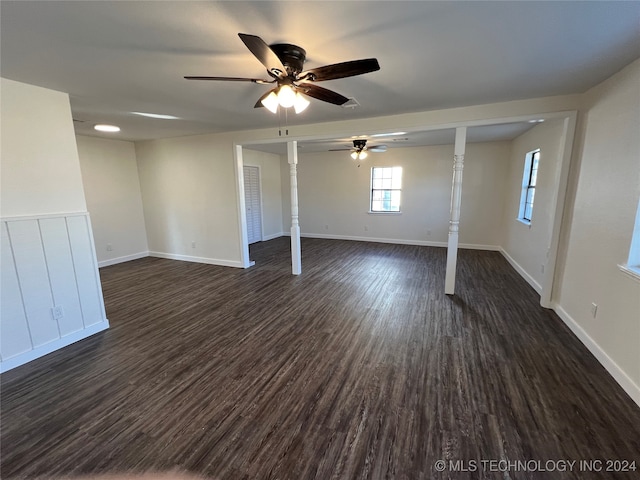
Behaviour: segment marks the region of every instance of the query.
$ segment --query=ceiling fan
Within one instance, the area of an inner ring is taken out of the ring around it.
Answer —
[[[253,108],[265,107],[276,114],[279,105],[285,108],[294,107],[295,113],[301,113],[310,103],[303,95],[336,105],[342,105],[350,100],[345,96],[314,84],[318,82],[354,76],[376,71],[380,69],[377,59],[373,58],[356,60],[323,66],[303,71],[303,67],[306,57],[306,51],[301,47],[287,43],[268,45],[259,36],[239,33],[240,38],[251,52],[266,68],[271,79],[265,79],[230,77],[184,76],[189,80],[206,80],[248,82],[260,84],[276,84],[276,87],[261,96]]]
[[[367,146],[367,139],[357,139],[353,141],[353,148],[349,149],[333,149],[328,151],[344,151],[351,150],[351,157],[355,160],[363,160],[367,158],[368,152],[375,153],[381,153],[386,152],[388,146],[384,145]]]

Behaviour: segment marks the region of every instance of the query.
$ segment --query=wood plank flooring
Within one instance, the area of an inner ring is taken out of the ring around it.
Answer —
[[[574,472],[493,471],[479,462],[476,471],[436,471],[435,461],[468,461],[633,460],[640,466],[640,410],[553,312],[540,308],[537,295],[497,252],[460,250],[457,296],[444,296],[445,249],[303,238],[303,276],[291,276],[287,237],[251,246],[256,266],[245,270],[150,258],[100,269],[110,330],[2,375],[1,473],[3,478],[61,477],[103,473],[179,470],[218,479],[566,479],[639,478],[638,473]]]

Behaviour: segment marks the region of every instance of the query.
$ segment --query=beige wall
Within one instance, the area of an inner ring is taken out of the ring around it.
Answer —
[[[283,141],[275,128],[154,140],[136,143],[136,148],[148,241],[150,251],[170,254],[180,258],[188,256],[241,267],[240,227],[238,221],[238,200],[236,188],[234,144],[244,145],[250,149],[252,143],[262,143],[266,141]],[[464,122],[480,120],[501,119],[518,115],[529,115],[575,108],[579,105],[580,96],[572,95],[509,102],[444,110],[308,125],[290,125],[288,140],[318,137],[334,138],[349,135],[413,129],[434,126],[451,126]],[[290,225],[288,166],[285,159],[281,164],[281,187],[283,194],[283,230],[288,233]],[[197,248],[190,248],[194,240]],[[475,242],[472,237],[464,241]]]
[[[445,244],[448,236],[453,154],[453,145],[389,149],[386,153],[373,153],[359,164],[351,159],[347,152],[331,152],[299,154],[298,177],[301,232],[308,235],[382,240],[420,244]],[[467,146],[465,158],[460,240],[462,244],[491,246],[497,248],[500,244],[500,231],[505,173],[509,156],[509,142],[471,144]],[[370,214],[369,210],[371,170],[373,166],[401,166],[403,170],[402,212],[398,214]]]
[[[556,187],[561,165],[561,145],[564,127],[562,118],[542,123],[512,141],[506,188],[506,194],[504,200],[503,233],[501,244],[507,254],[524,272],[521,272],[540,294],[543,281],[543,267],[547,266],[547,252],[550,245],[556,195]],[[531,225],[526,225],[517,220],[521,195],[521,190],[526,154],[539,148],[541,152]]]
[[[622,384],[627,380],[635,384],[636,402],[640,403],[640,283],[620,271],[616,265],[625,263],[628,255],[640,190],[640,59],[587,93],[583,122],[582,143],[578,148],[573,175],[577,186],[571,216],[565,224],[570,228],[563,273],[557,299],[561,312],[572,319],[576,324],[601,350],[600,360],[607,356],[623,371],[627,378],[616,377]],[[591,316],[591,302],[598,304],[597,318]]]
[[[0,198],[0,213],[2,217],[80,212],[86,211],[85,200],[68,94],[0,78],[2,140],[0,150],[1,163]]]
[[[135,143],[148,243],[150,252],[191,258],[226,265],[241,266],[237,197],[232,138],[225,134],[193,136]]]
[[[134,257],[145,256],[148,250],[134,143],[130,142],[82,136],[76,136],[87,206],[91,216],[97,256],[101,265],[127,260]]]
[[[262,207],[263,233],[265,239],[274,238],[281,235],[283,231],[282,192],[280,165],[281,157],[278,155],[247,149],[243,149],[243,159],[244,165],[260,167],[260,175]]]

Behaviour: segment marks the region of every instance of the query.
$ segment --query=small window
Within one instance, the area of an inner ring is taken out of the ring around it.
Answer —
[[[636,215],[634,227],[632,234],[631,244],[628,258],[626,264],[618,265],[621,271],[622,271],[636,280],[640,282],[640,202],[639,200]]]
[[[635,223],[633,232],[631,245],[627,263],[628,267],[632,269],[640,275],[640,200],[638,206],[636,213]]]
[[[402,179],[402,167],[373,167],[371,177],[371,195],[370,208],[371,212],[400,212]]]
[[[518,219],[523,222],[529,224],[531,223],[535,194],[539,161],[540,157],[540,149],[526,153],[525,160],[525,166],[524,170],[520,203]]]

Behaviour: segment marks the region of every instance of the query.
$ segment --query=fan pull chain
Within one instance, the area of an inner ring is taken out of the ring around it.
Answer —
[[[278,133],[281,138],[282,134],[282,121],[281,123],[282,117],[281,119],[282,114],[281,113],[282,109],[280,106],[277,111],[278,117]],[[288,109],[284,109],[285,115],[285,136],[289,136],[288,125]]]
[[[289,135],[288,128],[288,109],[285,109],[285,135],[287,136]]]

